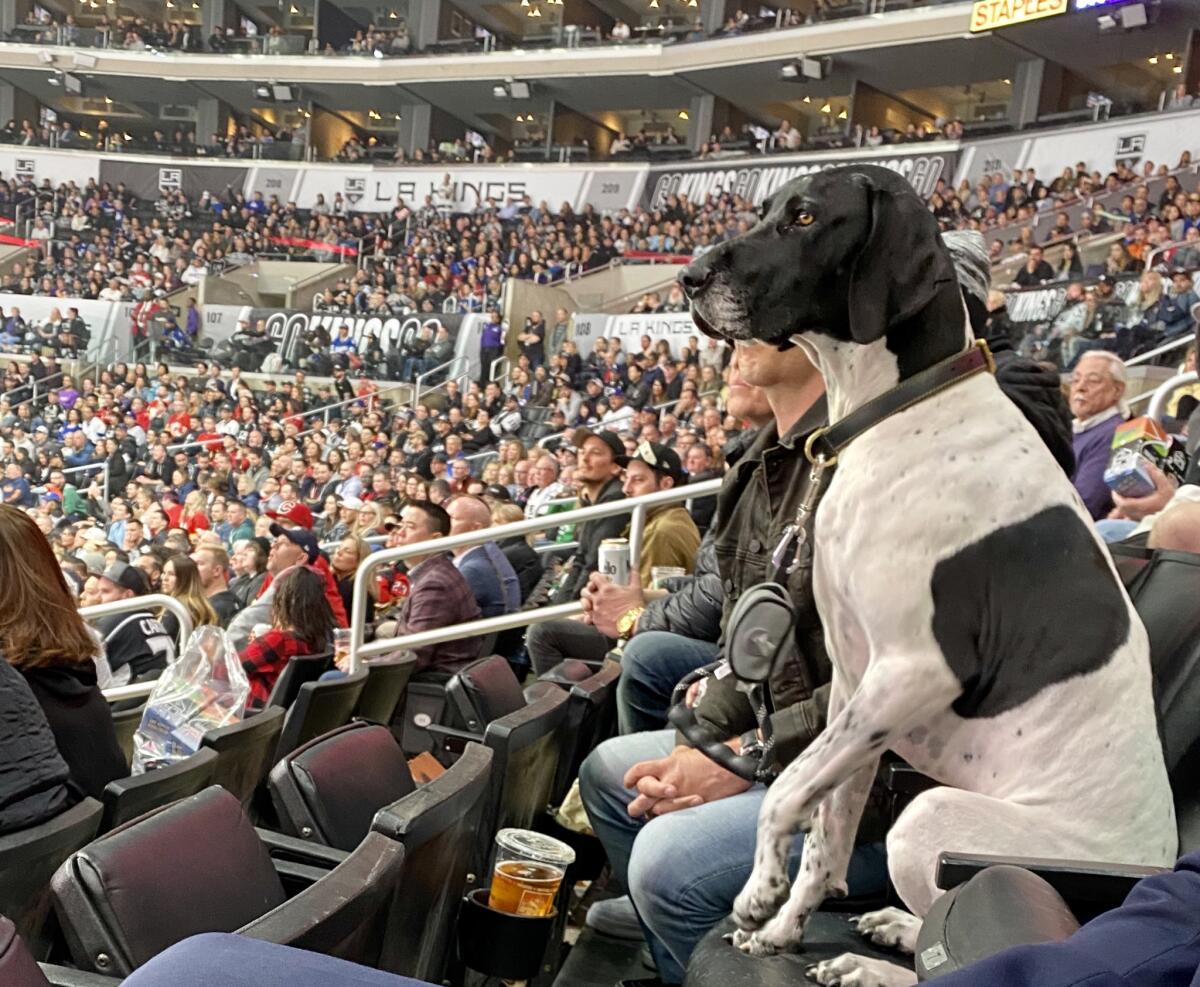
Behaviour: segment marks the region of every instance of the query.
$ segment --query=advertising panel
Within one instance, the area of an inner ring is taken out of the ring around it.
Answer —
[[[661,207],[670,195],[686,195],[690,202],[703,202],[706,197],[730,192],[748,200],[757,207],[776,190],[794,178],[852,164],[873,164],[895,171],[907,179],[921,195],[928,196],[934,189],[939,178],[952,183],[957,163],[957,145],[940,144],[876,149],[852,149],[824,154],[807,154],[802,157],[759,157],[721,162],[704,162],[694,166],[685,164],[650,169],[641,198],[642,207],[653,210]]]

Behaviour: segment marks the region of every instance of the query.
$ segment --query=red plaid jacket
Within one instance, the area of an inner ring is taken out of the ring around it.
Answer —
[[[276,681],[291,657],[315,653],[307,643],[290,632],[274,628],[249,643],[239,656],[250,683],[250,706],[259,707],[265,705]]]

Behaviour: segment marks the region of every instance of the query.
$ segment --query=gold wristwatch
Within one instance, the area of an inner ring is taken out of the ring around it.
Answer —
[[[622,639],[628,639],[632,634],[640,617],[645,611],[645,607],[633,607],[628,610],[618,619],[617,624],[618,635]]]

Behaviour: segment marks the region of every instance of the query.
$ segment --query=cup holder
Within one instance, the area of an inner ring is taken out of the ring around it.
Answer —
[[[458,923],[458,944],[459,958],[467,967],[489,976],[509,980],[530,980],[540,971],[548,942],[555,925],[557,909],[552,909],[548,915],[535,917],[498,911],[488,906],[489,888],[480,888],[470,892],[464,897]]]

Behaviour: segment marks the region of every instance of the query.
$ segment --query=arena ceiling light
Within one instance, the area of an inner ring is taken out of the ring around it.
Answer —
[[[509,79],[504,82],[493,84],[492,89],[493,98],[500,99],[528,100],[531,96],[531,87],[528,82]]]

